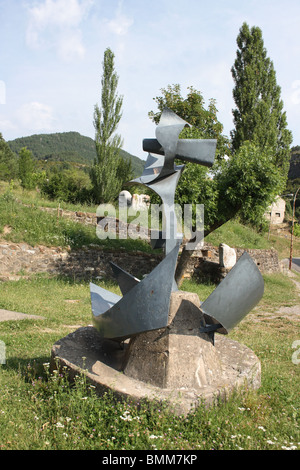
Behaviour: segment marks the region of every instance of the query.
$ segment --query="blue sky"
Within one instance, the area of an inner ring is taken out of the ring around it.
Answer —
[[[245,20],[250,26],[257,26],[262,29],[265,46],[269,56],[273,62],[287,115],[289,129],[293,132],[293,145],[300,145],[300,0],[216,0],[209,2],[201,0],[50,0],[0,0],[0,131],[6,140],[33,134],[72,131],[94,138],[93,115],[94,105],[100,101],[103,52],[109,46],[115,54],[115,64],[119,79],[118,91],[123,97],[123,116],[118,129],[124,140],[123,149],[142,158],[147,158],[142,149],[142,138],[154,137],[155,126],[148,117],[148,111],[157,109],[153,97],[161,95],[160,90],[171,84],[180,83],[184,97],[188,86],[192,86],[202,93],[207,104],[210,98],[216,99],[219,119],[224,126],[224,133],[228,136],[233,127],[232,118],[233,101],[232,96],[233,82],[230,70],[234,62],[237,48],[236,39],[240,28]]]

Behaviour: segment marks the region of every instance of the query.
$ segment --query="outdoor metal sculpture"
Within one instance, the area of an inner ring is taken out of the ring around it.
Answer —
[[[175,190],[185,165],[175,165],[175,158],[209,167],[213,165],[217,141],[213,139],[179,139],[179,134],[188,124],[167,107],[163,112],[156,130],[156,139],[144,139],[143,149],[149,152],[142,175],[129,183],[134,184],[141,184],[153,190],[161,197],[163,206],[168,212],[167,223],[169,224],[166,231],[168,235],[165,240],[165,257],[154,270],[141,281],[111,262],[113,271],[124,297],[119,296],[91,283],[90,288],[94,324],[102,337],[121,341],[141,333],[167,326],[171,292],[177,289],[174,277],[181,238],[177,233],[177,223],[174,208]],[[206,324],[201,331],[213,334],[215,331],[226,334],[255,306],[262,297],[264,285],[260,272],[248,254],[244,254],[222,282],[200,307],[205,314]]]

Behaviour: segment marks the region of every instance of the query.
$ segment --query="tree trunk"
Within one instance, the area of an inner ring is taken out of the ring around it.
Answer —
[[[177,264],[175,275],[175,280],[177,284],[177,285],[179,289],[184,279],[184,275],[185,273],[191,257],[194,251],[192,250],[186,250],[186,244],[183,248],[182,252]],[[232,219],[237,213],[239,209],[236,209],[227,220],[221,222],[217,222],[210,227],[209,229],[204,232],[204,239],[212,232],[223,225],[225,223]]]

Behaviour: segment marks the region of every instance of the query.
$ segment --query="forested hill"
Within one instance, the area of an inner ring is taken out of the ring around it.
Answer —
[[[64,132],[66,133],[36,134],[31,136],[18,138],[7,143],[13,152],[17,154],[21,148],[26,147],[30,150],[35,158],[39,160],[61,161],[78,163],[90,166],[93,162],[96,156],[94,139],[84,136],[77,132]],[[141,175],[144,167],[145,162],[123,150],[120,151],[124,159],[131,159],[133,172],[135,176]]]
[[[300,146],[296,146],[292,148],[291,153],[290,167],[289,171],[288,178],[292,180],[300,178]]]

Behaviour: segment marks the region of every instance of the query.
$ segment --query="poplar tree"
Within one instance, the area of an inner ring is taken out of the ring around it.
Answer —
[[[16,155],[12,151],[7,143],[0,132],[0,180],[10,180],[16,178],[18,175],[18,167]]]
[[[104,51],[103,69],[103,73],[101,81],[102,88],[101,97],[101,107],[96,103],[94,110],[95,143],[97,156],[91,169],[90,175],[93,188],[94,199],[96,203],[105,203],[113,201],[118,195],[122,187],[123,182],[129,179],[131,171],[130,163],[125,162],[120,155],[120,150],[123,144],[121,136],[116,131],[122,115],[121,109],[123,101],[123,97],[118,95],[117,91],[118,81],[118,76],[115,70],[114,61],[114,53],[108,48]]]
[[[23,189],[34,189],[36,181],[35,180],[34,173],[36,168],[36,164],[34,159],[32,155],[32,152],[25,147],[23,147],[19,153],[19,173],[20,183]]]
[[[292,140],[292,134],[287,128],[286,114],[283,110],[283,102],[280,97],[281,90],[276,81],[276,75],[273,64],[267,54],[260,28],[256,27],[249,28],[248,24],[244,23],[241,28],[237,40],[238,48],[234,65],[231,70],[235,85],[233,92],[233,96],[236,106],[233,113],[235,128],[231,133],[233,153],[238,151],[246,141],[253,142],[262,152],[268,148],[272,150],[274,164],[282,169],[283,176],[287,177],[290,157],[290,147]]]

